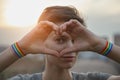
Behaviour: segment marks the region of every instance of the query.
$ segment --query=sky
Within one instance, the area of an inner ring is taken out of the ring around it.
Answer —
[[[90,30],[94,33],[100,36],[107,36],[111,38],[114,34],[119,33],[120,35],[120,0],[0,0],[0,45],[10,45],[20,39],[34,27],[36,23],[38,18],[42,12],[45,7],[56,5],[67,6],[71,5],[75,7],[79,10],[81,16],[83,16],[87,25],[89,30]]]

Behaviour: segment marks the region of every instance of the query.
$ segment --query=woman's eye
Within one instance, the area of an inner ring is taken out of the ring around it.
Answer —
[[[74,40],[72,40],[72,43],[74,43]]]
[[[61,38],[57,38],[59,39],[56,39],[56,42],[61,44],[65,42],[65,40]]]
[[[55,39],[56,42],[60,44],[62,44],[68,41],[67,40],[67,39],[63,37],[59,37]]]
[[[71,39],[69,37],[65,36],[58,36],[54,38],[55,42],[59,43],[57,44],[62,44],[67,42]]]

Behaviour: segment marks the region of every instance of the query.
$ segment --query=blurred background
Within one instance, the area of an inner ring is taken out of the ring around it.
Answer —
[[[56,5],[71,6],[71,5],[75,7],[79,10],[81,16],[83,16],[89,29],[96,34],[120,46],[120,0],[73,0],[0,0],[0,52],[4,50],[12,44],[20,39],[36,25],[37,20],[44,8],[49,6]],[[78,55],[78,60],[75,66],[71,69],[72,71],[81,72],[92,72],[96,71],[100,72],[104,72],[117,75],[120,74],[120,64],[117,63],[105,57],[92,52],[80,52],[79,57]],[[37,54],[39,55],[28,55],[25,57],[19,60],[13,64],[0,74],[0,80],[3,80],[18,74],[33,73],[40,72],[44,70],[44,55],[43,55]]]

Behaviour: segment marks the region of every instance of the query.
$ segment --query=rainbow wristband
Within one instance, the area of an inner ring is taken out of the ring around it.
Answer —
[[[106,44],[105,48],[103,49],[101,53],[105,56],[108,56],[111,50],[112,50],[113,44],[107,41]]]
[[[24,56],[25,56],[25,55],[21,49],[20,48],[17,42],[15,43],[12,45],[11,44],[12,49],[17,57],[20,58]]]

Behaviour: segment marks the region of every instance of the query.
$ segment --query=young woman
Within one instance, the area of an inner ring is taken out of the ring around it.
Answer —
[[[78,52],[79,51],[90,51],[97,52],[102,55],[106,56],[120,63],[120,47],[117,46],[97,36],[87,29],[86,29],[84,21],[79,15],[77,10],[75,8],[66,6],[53,6],[45,9],[39,19],[38,22],[37,26],[20,40],[12,45],[7,49],[0,55],[0,70],[2,71],[7,67],[13,63],[20,58],[28,54],[36,54],[40,53],[42,54],[46,54],[46,59],[45,68],[44,72],[40,73],[30,74],[32,75],[27,74],[23,75],[18,75],[7,80],[119,80],[120,76],[115,76],[110,74],[104,73],[78,73],[72,72],[69,70],[75,63],[77,58]]]

